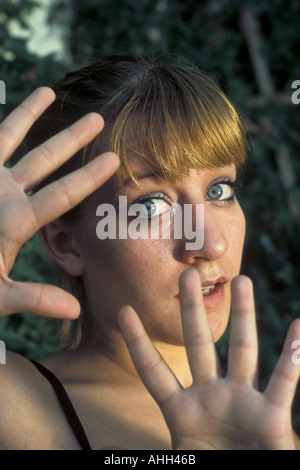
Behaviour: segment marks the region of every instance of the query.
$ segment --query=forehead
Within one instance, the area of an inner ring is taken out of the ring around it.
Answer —
[[[160,169],[152,168],[150,165],[133,152],[128,155],[128,162],[130,170],[137,181],[142,184],[143,180],[150,178],[154,178],[158,179],[167,180],[162,170]],[[236,170],[236,164],[227,162],[228,164],[213,168],[208,167],[206,168],[199,165],[191,165],[186,174],[182,174],[177,177],[174,181],[169,181],[170,184],[185,180],[191,176],[196,175],[200,176],[208,172],[220,171],[223,169],[229,169]],[[122,186],[126,186],[130,184],[134,184],[131,177],[127,173],[126,169],[121,166],[119,174]]]
[[[135,181],[130,177],[124,167],[120,167],[119,175],[116,173],[97,191],[99,196],[100,195],[108,200],[114,195],[127,189],[142,189],[150,181],[153,183],[161,184],[162,183],[166,184],[170,187],[180,187],[181,184],[187,189],[190,184],[197,180],[198,184],[201,184],[201,179],[205,183],[207,178],[214,177],[219,174],[229,172],[232,174],[236,172],[236,167],[234,163],[218,167],[213,169],[209,168],[195,167],[191,167],[187,174],[182,175],[173,181],[168,181],[164,175],[163,172],[158,169],[153,169],[137,155],[133,152],[128,153],[128,164],[135,179]]]
[[[127,154],[127,161],[130,171],[134,178],[128,175],[128,170],[125,169],[122,161],[119,170],[103,185],[97,190],[97,194],[105,198],[109,198],[121,190],[124,190],[129,187],[136,188],[141,188],[146,180],[152,178],[163,180],[164,176],[161,171],[153,169],[137,155],[133,151]]]

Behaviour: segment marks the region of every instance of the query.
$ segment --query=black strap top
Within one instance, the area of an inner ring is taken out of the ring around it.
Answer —
[[[83,427],[76,412],[72,403],[65,389],[62,384],[56,376],[49,370],[46,367],[35,361],[31,361],[37,368],[45,378],[49,381],[53,388],[61,405],[67,419],[83,451],[84,450],[92,450]]]

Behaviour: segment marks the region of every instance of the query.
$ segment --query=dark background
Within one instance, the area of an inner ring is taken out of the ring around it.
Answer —
[[[292,82],[300,79],[300,2],[296,0],[227,1],[223,0],[84,0],[50,0],[47,17],[49,35],[45,42],[61,35],[60,54],[50,53],[41,55],[43,41],[33,50],[28,49],[28,42],[44,27],[29,20],[37,9],[49,2],[21,0],[0,0],[0,77],[6,84],[6,104],[0,104],[0,118],[4,117],[30,92],[40,85],[48,85],[67,71],[89,63],[100,56],[119,53],[150,54],[172,54],[188,59],[217,78],[223,89],[243,116],[250,146],[247,164],[241,175],[242,187],[239,197],[247,219],[247,235],[242,272],[252,277],[255,287],[260,350],[260,387],[264,388],[279,356],[287,329],[293,319],[300,316],[300,189],[299,185],[300,167],[299,150],[300,104],[292,104]],[[47,320],[28,314],[20,313],[0,320],[0,337],[9,348],[28,356],[38,357],[55,350],[57,338],[49,327]],[[36,237],[32,237],[21,250],[11,275],[17,279],[56,282],[55,274],[50,261]],[[294,426],[300,434],[300,393],[299,386],[293,412]],[[227,332],[217,346],[222,357],[226,357]],[[12,26],[22,27],[23,36],[18,36]]]

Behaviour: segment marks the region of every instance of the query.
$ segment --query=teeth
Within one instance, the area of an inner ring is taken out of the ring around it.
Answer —
[[[202,288],[202,294],[205,295],[209,294],[215,287],[215,285],[211,285],[213,286],[207,286]]]

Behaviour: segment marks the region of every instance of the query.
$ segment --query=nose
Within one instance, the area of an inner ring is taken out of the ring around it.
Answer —
[[[188,264],[196,264],[200,259],[204,259],[210,261],[216,260],[222,257],[226,252],[229,246],[229,242],[226,236],[226,227],[227,225],[223,218],[218,217],[218,213],[205,204],[202,219],[203,228],[201,226],[203,242],[199,248],[196,243],[187,243],[186,237],[183,239],[182,248],[182,260]],[[198,236],[196,231],[195,238]],[[193,218],[194,216],[194,208],[193,210]],[[196,230],[200,230],[198,226]],[[194,245],[196,249],[192,249]]]

